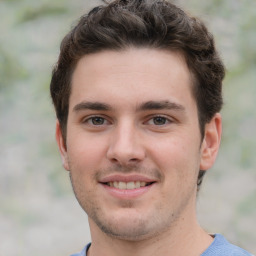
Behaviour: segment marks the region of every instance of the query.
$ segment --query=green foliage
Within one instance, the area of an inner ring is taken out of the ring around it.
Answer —
[[[15,81],[27,77],[27,73],[25,69],[20,65],[19,60],[14,58],[11,54],[11,52],[9,52],[3,49],[0,44],[0,78],[1,76],[0,85],[0,90],[9,86]]]
[[[54,3],[50,5],[48,4],[44,4],[37,6],[33,8],[32,6],[28,6],[22,10],[22,12],[19,19],[18,20],[19,23],[30,21],[40,18],[44,18],[47,16],[55,16],[61,14],[63,14],[67,12],[67,8],[63,7],[64,6],[53,5]]]

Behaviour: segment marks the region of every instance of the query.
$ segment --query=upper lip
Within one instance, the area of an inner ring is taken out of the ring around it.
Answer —
[[[119,174],[112,174],[114,175],[109,175],[100,179],[99,182],[101,183],[105,183],[117,181],[126,182],[130,182],[137,181],[149,183],[156,182],[156,179],[148,177],[138,174],[123,175]]]

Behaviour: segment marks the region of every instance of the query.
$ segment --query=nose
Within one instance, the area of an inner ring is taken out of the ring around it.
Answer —
[[[113,129],[111,138],[107,153],[107,157],[112,163],[116,163],[125,166],[141,162],[145,157],[145,150],[142,139],[137,128],[133,125],[126,122],[117,126],[115,129]]]

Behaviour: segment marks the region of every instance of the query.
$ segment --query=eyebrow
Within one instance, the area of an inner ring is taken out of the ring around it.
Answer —
[[[185,111],[185,107],[184,106],[174,102],[170,102],[169,100],[165,100],[163,101],[149,101],[142,104],[137,108],[139,111],[152,110],[159,110],[168,109],[172,110]]]
[[[178,104],[174,102],[170,102],[169,100],[165,100],[163,101],[148,101],[144,103],[143,103],[136,108],[137,111],[156,110],[160,110],[167,109],[172,110],[185,111],[185,107],[182,105]],[[78,112],[82,110],[90,110],[105,111],[109,111],[113,109],[111,106],[105,103],[97,102],[82,102],[74,106],[73,110],[74,112]]]
[[[73,111],[76,112],[83,110],[95,110],[104,111],[108,111],[112,109],[110,105],[104,103],[98,102],[82,102],[74,106]]]

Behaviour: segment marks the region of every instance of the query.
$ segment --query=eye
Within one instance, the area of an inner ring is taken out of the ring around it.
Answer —
[[[103,125],[105,121],[105,119],[101,117],[92,117],[91,120],[92,124],[95,125]]]
[[[152,121],[154,125],[164,125],[168,122],[167,118],[161,116],[157,116],[153,118],[152,117]]]
[[[155,116],[151,118],[146,122],[150,125],[159,126],[161,126],[171,123],[170,119],[167,118],[163,116]]]
[[[84,119],[84,123],[88,123],[90,125],[95,126],[99,126],[107,124],[107,120],[105,118],[98,116],[92,116],[94,117],[90,117],[85,120]]]

